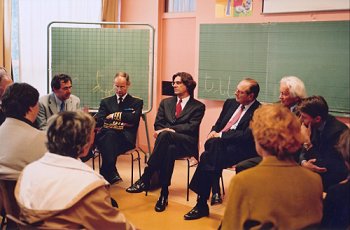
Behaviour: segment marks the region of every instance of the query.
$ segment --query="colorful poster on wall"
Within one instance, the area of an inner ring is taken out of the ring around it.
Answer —
[[[252,1],[254,0],[233,0],[234,4],[234,15],[235,17],[244,16],[250,16],[252,13]]]
[[[252,1],[254,0],[216,0],[215,13],[216,17],[231,17],[250,16],[252,13]]]

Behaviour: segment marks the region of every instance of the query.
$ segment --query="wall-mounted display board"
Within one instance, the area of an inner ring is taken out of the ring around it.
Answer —
[[[301,12],[324,11],[343,10],[350,10],[350,0],[263,0],[263,13],[278,13]]]
[[[323,95],[328,102],[331,111],[346,116],[350,116],[349,61],[350,21],[337,21],[335,22],[306,22],[284,23],[252,24],[200,24],[199,68],[198,95],[201,99],[224,100],[230,97],[234,97],[234,92],[239,81],[248,76],[252,77],[259,82],[261,90],[258,100],[265,102],[277,102],[279,97],[279,81],[284,76],[297,76],[303,80],[309,95]]]

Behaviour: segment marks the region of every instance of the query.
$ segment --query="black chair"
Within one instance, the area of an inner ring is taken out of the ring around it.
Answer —
[[[2,201],[3,208],[1,212],[2,212],[2,216],[1,229],[6,225],[7,230],[8,229],[12,229],[12,228],[17,225],[12,221],[10,220],[5,216],[10,215],[11,215],[15,217],[19,217],[19,207],[16,201],[14,194],[14,190],[16,185],[16,181],[8,180],[0,180],[0,194]]]
[[[131,157],[131,185],[133,185],[134,179],[133,181],[134,175],[134,161],[136,161],[138,162],[138,166],[139,178],[141,178],[141,160],[140,153],[137,147],[135,148],[130,150],[122,154],[123,155],[130,155]],[[97,147],[93,150],[92,165],[92,166],[95,171],[95,160],[97,157],[98,161],[98,166],[100,170],[101,164],[101,154]],[[137,153],[136,158],[134,157],[134,153]]]
[[[187,184],[186,193],[187,191],[186,196],[186,200],[189,201],[189,190],[190,178],[189,180],[190,174],[190,170],[193,166],[194,167],[198,165],[198,162],[196,158],[192,157],[182,157],[184,158],[175,159],[178,160],[186,160],[187,162]]]

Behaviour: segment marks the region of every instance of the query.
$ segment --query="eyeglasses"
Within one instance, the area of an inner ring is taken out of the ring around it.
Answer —
[[[238,94],[249,94],[249,92],[247,91],[242,91],[238,89],[237,88],[235,92]]]
[[[173,83],[172,81],[172,85],[173,87],[176,83],[176,85],[180,85],[184,83],[181,81],[174,81]]]

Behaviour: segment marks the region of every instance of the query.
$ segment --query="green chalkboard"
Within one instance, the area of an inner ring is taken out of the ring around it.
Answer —
[[[152,94],[150,81],[152,69],[152,53],[150,40],[152,32],[148,29],[95,28],[51,27],[51,43],[50,54],[51,60],[50,71],[53,75],[57,73],[65,73],[71,75],[73,82],[73,93],[79,97],[83,106],[88,106],[93,109],[97,109],[102,98],[110,96],[114,94],[113,81],[115,74],[120,71],[126,72],[130,75],[131,85],[129,89],[129,93],[134,96],[141,97],[144,101],[144,111],[151,110],[150,99]]]
[[[259,82],[261,90],[258,100],[265,102],[274,102],[278,100],[279,94],[279,82],[282,77],[292,75],[297,76],[303,80],[309,95],[323,95],[328,102],[331,111],[348,116],[350,112],[349,67],[349,31],[350,25],[349,21],[338,21],[334,22],[309,22],[254,24],[200,24],[199,78],[199,98],[205,99],[224,100],[233,96],[238,82],[245,77],[250,76]]]

